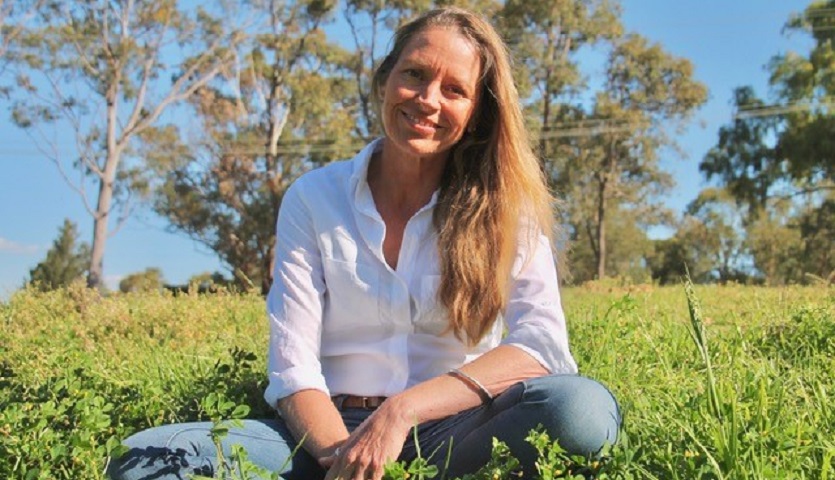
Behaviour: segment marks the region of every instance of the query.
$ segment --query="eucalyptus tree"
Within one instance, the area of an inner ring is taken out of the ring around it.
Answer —
[[[18,48],[20,41],[28,37],[28,30],[37,13],[46,5],[47,0],[0,0],[0,75],[5,73],[7,66],[16,61],[21,60],[20,56],[22,52]],[[0,92],[6,92],[5,86]]]
[[[701,161],[700,169],[708,179],[717,179],[731,191],[736,198],[751,206],[752,222],[763,208],[768,208],[769,200],[778,197],[806,196],[810,193],[832,191],[835,185],[835,97],[835,0],[812,2],[802,13],[792,16],[786,24],[786,30],[792,33],[808,33],[814,42],[811,51],[805,53],[791,52],[775,56],[768,66],[771,73],[770,86],[777,103],[770,104],[756,95],[751,87],[740,87],[734,90],[733,103],[737,113],[729,124],[720,128],[717,143]]]
[[[725,188],[706,188],[688,205],[685,214],[685,222],[689,220],[689,225],[684,224],[677,235],[681,236],[689,248],[694,252],[694,259],[700,270],[712,280],[723,282],[742,279],[751,272],[746,258],[748,254],[745,242],[745,211]]]
[[[786,174],[802,191],[835,189],[833,182],[835,175],[835,0],[815,0],[804,11],[790,18],[785,27],[789,32],[810,34],[815,44],[808,53],[802,54],[791,52],[773,57],[769,67],[771,74],[770,83],[783,103],[785,124],[780,134],[777,146],[782,156],[788,160]]]
[[[95,1],[52,1],[39,11],[25,41],[26,51],[22,52],[26,69],[18,78],[19,97],[14,106],[14,121],[28,132],[81,198],[93,222],[92,250],[87,283],[92,287],[100,287],[103,276],[103,263],[108,237],[116,232],[130,214],[131,196],[143,188],[141,162],[133,154],[137,138],[153,130],[171,107],[189,97],[232,63],[237,46],[245,36],[242,31],[246,22],[220,6],[184,9],[174,0],[99,0]],[[67,148],[66,141],[72,142],[73,147]]]
[[[555,181],[557,187],[568,199],[567,206],[569,221],[577,236],[588,242],[596,260],[598,279],[606,276],[608,249],[607,227],[610,211],[616,203],[618,211],[628,211],[639,225],[646,227],[670,220],[670,212],[660,206],[659,197],[673,184],[671,176],[659,167],[660,153],[672,150],[664,148],[673,146],[669,128],[682,125],[706,99],[707,89],[694,78],[692,65],[688,60],[670,55],[660,45],[652,44],[638,34],[628,34],[617,39],[609,54],[604,73],[605,81],[589,109],[577,108],[569,110],[576,130],[559,139],[557,154],[559,160]]]
[[[173,229],[184,233],[216,252],[241,284],[266,291],[270,286],[275,235],[274,223],[283,193],[292,181],[305,171],[332,160],[350,156],[371,136],[380,133],[370,94],[370,77],[387,38],[396,27],[432,4],[426,0],[389,2],[352,0],[342,3],[315,1],[272,1],[261,4],[269,23],[253,37],[254,41],[236,68],[200,89],[191,104],[200,123],[199,136],[185,144],[175,132],[160,132],[157,138],[166,148],[150,140],[148,153],[165,179],[156,194],[154,208],[169,220]],[[333,32],[338,14],[348,35],[336,42],[325,32]]]
[[[422,11],[428,9],[432,4],[431,0],[398,0],[394,1],[374,0],[346,0],[341,14],[350,34],[350,39],[344,42],[350,53],[343,65],[342,75],[350,85],[351,95],[343,99],[345,108],[352,111],[355,121],[353,134],[361,139],[381,134],[381,127],[378,122],[371,91],[371,78],[374,69],[381,60],[388,46],[387,42],[396,28]]]
[[[761,208],[765,208],[773,189],[774,184],[784,177],[785,172],[774,141],[780,127],[780,118],[770,115],[755,116],[739,115],[731,123],[720,128],[716,145],[710,149],[700,163],[699,169],[709,180],[717,176],[721,183],[734,198],[747,205],[751,219],[756,217]],[[765,109],[766,103],[756,95],[750,86],[735,88],[733,95],[733,104],[736,109]]]
[[[606,0],[559,0],[535,2],[523,0],[506,0],[498,20],[513,51],[516,64],[516,79],[522,97],[526,99],[532,127],[538,132],[540,151],[544,159],[553,161],[557,155],[552,147],[551,139],[559,135],[570,120],[570,112],[565,111],[588,87],[582,73],[577,55],[581,48],[595,45],[602,41],[618,38],[624,31],[619,19],[620,11],[616,3]]]
[[[240,286],[266,291],[270,286],[275,236],[274,225],[283,194],[291,182],[306,170],[335,158],[348,156],[358,145],[352,130],[355,121],[341,103],[352,93],[338,71],[350,54],[327,38],[324,27],[333,19],[336,3],[317,0],[290,1],[270,0],[256,5],[267,22],[257,26],[234,66],[198,89],[189,104],[197,128],[155,133],[154,138],[148,138],[145,153],[162,180],[155,187],[154,209],[168,219],[173,230],[183,233],[212,250],[233,273]]]

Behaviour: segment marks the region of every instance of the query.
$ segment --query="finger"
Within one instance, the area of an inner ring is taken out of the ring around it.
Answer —
[[[351,480],[367,480],[366,477],[366,468],[365,466],[360,464],[361,465],[357,465],[355,469],[351,478]]]
[[[337,456],[333,455],[323,457],[319,457],[317,460],[320,465],[321,466],[326,469],[327,469],[333,466],[336,462],[338,458]]]
[[[332,470],[336,470],[336,474],[335,479],[340,480],[350,480],[354,478],[354,473],[356,469],[354,465],[348,464],[341,464],[343,465],[338,464],[333,467],[332,466]]]
[[[329,467],[324,480],[346,480],[347,477],[341,475],[343,468],[344,467],[338,463],[341,463],[337,461]]]
[[[384,468],[381,467],[369,472],[369,473],[366,477],[367,479],[374,480],[382,480],[384,473]]]

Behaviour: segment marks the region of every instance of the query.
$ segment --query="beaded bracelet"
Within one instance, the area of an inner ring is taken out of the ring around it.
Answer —
[[[473,377],[456,368],[452,368],[448,373],[461,379],[465,381],[473,386],[478,390],[479,394],[482,398],[484,403],[487,403],[493,400],[493,397],[487,389],[477,380]]]

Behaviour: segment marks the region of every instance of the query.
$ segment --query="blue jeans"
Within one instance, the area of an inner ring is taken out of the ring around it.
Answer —
[[[561,446],[573,454],[594,455],[607,443],[613,444],[616,440],[621,420],[618,405],[612,394],[598,382],[576,375],[553,375],[528,380],[514,385],[488,405],[483,405],[444,419],[423,424],[418,427],[418,441],[424,457],[436,450],[432,461],[442,468],[446,462],[447,443],[451,438],[453,447],[446,478],[454,478],[477,470],[490,459],[493,436],[504,441],[519,460],[527,478],[532,478],[535,473],[536,452],[525,440],[530,430],[542,425],[553,439],[558,439]],[[123,442],[132,449],[127,454],[110,465],[107,475],[114,480],[163,480],[186,479],[188,474],[196,473],[211,476],[215,470],[216,450],[208,434],[211,424],[202,422],[162,426],[138,433]],[[250,460],[270,471],[279,471],[297,444],[281,419],[246,420],[241,429],[232,429],[223,442],[227,456],[231,445],[239,444],[247,450]],[[325,472],[308,453],[300,449],[281,472],[283,478],[290,480],[314,480],[323,478]],[[355,429],[372,411],[358,409],[343,409],[342,417],[349,431]],[[399,460],[411,461],[417,454],[411,434],[406,440]]]

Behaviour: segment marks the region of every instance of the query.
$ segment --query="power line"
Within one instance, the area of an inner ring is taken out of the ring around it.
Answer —
[[[835,8],[818,8],[804,13],[801,15],[805,18],[816,17],[827,17],[831,15],[835,17]]]
[[[814,103],[808,102],[799,102],[786,104],[782,105],[778,104],[757,106],[740,106],[732,118],[736,120],[769,116],[774,116],[792,112],[805,111],[823,107],[835,107],[835,97],[825,97]]]

